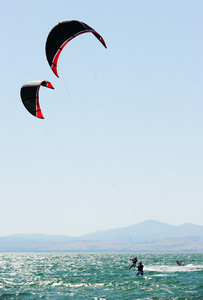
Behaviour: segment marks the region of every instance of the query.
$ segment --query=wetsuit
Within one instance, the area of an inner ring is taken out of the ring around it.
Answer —
[[[177,261],[177,264],[180,266],[185,266],[185,264],[183,264],[183,260],[179,260],[181,261]]]
[[[141,264],[139,264],[137,268],[138,270],[137,275],[140,275],[138,274],[143,275],[143,267],[145,267]]]
[[[136,267],[137,259],[138,258],[132,258],[134,259],[130,259],[132,260],[132,264],[130,268],[130,270],[133,266],[135,268]]]

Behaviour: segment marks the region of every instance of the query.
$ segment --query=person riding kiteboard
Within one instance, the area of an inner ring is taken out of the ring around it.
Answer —
[[[131,257],[132,263],[132,264],[129,269],[133,268],[134,267],[135,269],[137,261],[137,257],[133,257],[132,259]]]
[[[178,261],[178,259],[176,262],[178,266],[185,266],[185,263],[184,265],[183,260]]]
[[[143,276],[144,272],[143,274],[143,269],[144,265],[142,265],[142,262],[139,262],[138,268],[137,266],[138,271],[136,275],[137,277],[139,274]]]

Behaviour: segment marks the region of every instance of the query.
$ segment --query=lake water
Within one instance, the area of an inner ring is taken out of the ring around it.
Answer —
[[[181,253],[165,254],[137,253],[138,261],[142,261],[144,265],[144,276],[136,276],[136,269],[128,270],[131,263],[130,259],[133,255],[129,253],[103,254],[72,254],[28,253],[24,254],[8,253],[0,253],[0,299],[89,299],[99,300],[110,299],[134,300],[143,299],[160,299],[179,300],[193,299],[191,300],[203,299],[203,253]],[[180,267],[176,265],[176,260],[184,259],[186,266]]]

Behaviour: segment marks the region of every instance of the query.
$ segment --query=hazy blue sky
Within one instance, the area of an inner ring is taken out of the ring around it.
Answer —
[[[52,1],[15,1],[7,0],[2,3],[0,23],[1,33],[1,102],[0,125],[1,138],[0,193],[1,204],[0,215],[0,236],[15,233],[38,233],[80,235],[96,230],[127,226],[150,219],[154,219],[171,224],[178,225],[188,222],[203,225],[203,77],[203,2],[195,0],[138,0],[114,1],[110,0]],[[106,50],[92,34],[84,34],[74,39],[64,48],[58,63],[59,79],[54,75],[49,66],[45,54],[45,44],[48,33],[57,22],[67,19],[76,19],[86,23],[100,33],[107,45]],[[44,120],[37,119],[27,112],[20,99],[20,87],[29,80],[49,80],[56,90],[40,87],[40,102]]]

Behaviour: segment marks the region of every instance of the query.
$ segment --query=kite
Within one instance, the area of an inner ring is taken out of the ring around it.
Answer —
[[[49,88],[54,89],[54,88],[50,82],[45,80],[39,80],[35,81],[31,81],[24,84],[21,88],[21,98],[24,105],[27,110],[34,116],[41,119],[44,119],[41,110],[39,103],[39,92],[40,86],[48,87]]]
[[[82,22],[74,20],[66,20],[61,22],[60,22],[52,28],[47,38],[45,49],[48,62],[52,70],[57,77],[58,77],[57,66],[58,59],[61,53],[61,52],[68,42],[77,36],[84,33],[91,32],[102,44],[107,49],[104,39],[92,28],[86,24]]]

